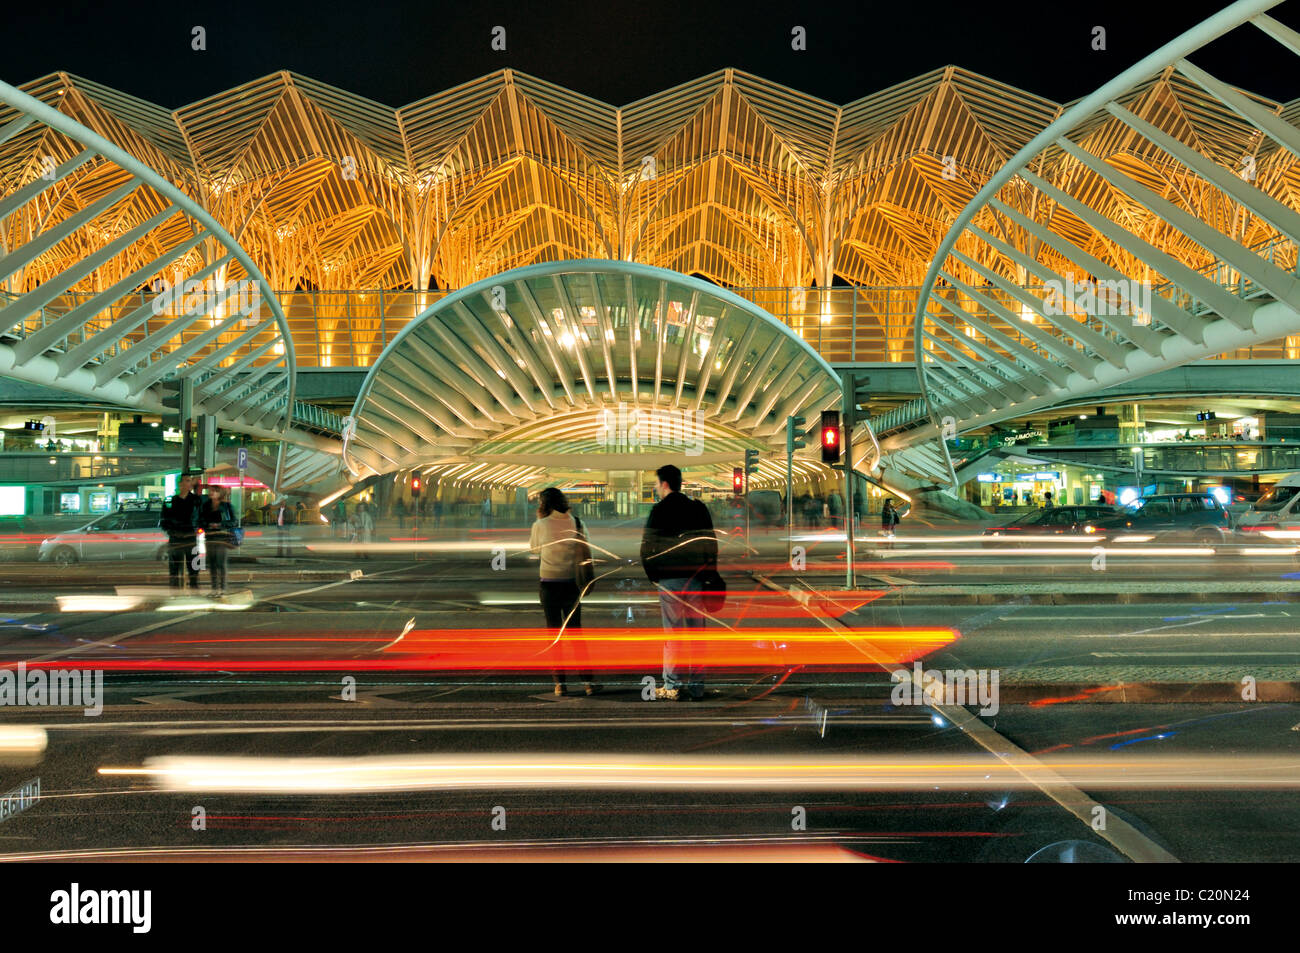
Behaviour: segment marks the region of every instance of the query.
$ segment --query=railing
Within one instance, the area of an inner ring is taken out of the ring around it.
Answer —
[[[1150,473],[1225,474],[1240,473],[1244,474],[1300,471],[1300,443],[1287,443],[1280,441],[1237,441],[1175,442],[1141,445],[1142,471]],[[1134,471],[1136,454],[1128,444],[1100,447],[1092,445],[1072,446],[1037,444],[1025,449],[1027,455],[1057,462],[1115,471]]]
[[[0,455],[0,483],[15,484],[40,484],[82,481],[97,481],[135,475],[142,475],[178,469],[179,456],[177,452],[165,452],[151,453],[143,451],[132,453],[34,452],[7,452]]]
[[[911,363],[914,359],[911,328],[919,288],[912,286],[731,288],[734,293],[773,314],[831,363]],[[377,289],[277,293],[294,343],[298,367],[353,368],[372,366],[386,346],[412,319],[451,292],[446,290],[422,292]],[[18,340],[37,332],[92,296],[70,292],[20,323],[0,330],[0,339]],[[53,347],[57,352],[74,347],[152,298],[143,291],[122,300]],[[1223,359],[1300,359],[1300,336],[1223,353]],[[1200,269],[1247,299],[1264,293],[1219,262]],[[151,317],[137,329],[121,338],[107,356],[112,357],[173,319],[166,313]],[[1293,268],[1295,249],[1290,242],[1274,240],[1257,249],[1268,259]],[[1199,314],[1208,307],[1169,285],[1158,285],[1151,290]],[[996,322],[996,328],[1026,347],[1039,348],[1014,322]],[[1021,312],[1020,301],[994,288],[981,291],[1016,314]],[[1078,317],[1108,337],[1114,333],[1095,318]],[[1035,321],[1035,330],[1058,334],[1049,326]],[[0,291],[0,300],[13,300],[13,294]],[[197,326],[187,334],[196,335],[206,329]],[[262,359],[275,359],[274,351]]]

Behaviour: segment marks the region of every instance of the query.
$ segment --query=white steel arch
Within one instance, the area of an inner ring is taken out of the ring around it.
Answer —
[[[1237,27],[1258,28],[1261,40],[1300,56],[1300,35],[1265,13],[1280,0],[1240,0],[1147,57],[1066,111],[1012,158],[960,213],[942,242],[926,275],[912,329],[922,398],[871,421],[891,466],[953,486],[955,478],[943,438],[1092,394],[1106,387],[1195,360],[1300,332],[1300,285],[1295,264],[1300,215],[1294,203],[1257,187],[1254,172],[1275,156],[1300,157],[1300,130],[1286,118],[1196,67],[1186,57]],[[1253,147],[1243,154],[1197,142],[1192,131],[1178,136],[1137,115],[1132,106],[1142,84],[1169,67],[1206,95],[1215,115],[1254,133]],[[1169,182],[1220,192],[1224,204],[1267,224],[1271,239],[1249,246],[1189,209]],[[1166,222],[1184,254],[1171,255],[1169,233],[1157,244],[1125,227],[1124,207]],[[1073,174],[1038,175],[1047,160],[1064,157]],[[1160,181],[1142,173],[1153,161],[1162,167]]]
[[[736,459],[746,446],[776,450],[789,415],[810,415],[839,402],[840,383],[832,367],[792,330],[755,305],[715,285],[666,269],[610,260],[576,260],[528,266],[477,283],[444,298],[409,323],[371,367],[354,407],[355,433],[348,445],[348,463],[357,475],[464,461],[533,466],[588,457],[593,467],[628,467],[644,449],[676,447],[686,460],[707,463]]]
[[[249,256],[206,210],[145,163],[53,107],[0,82],[0,147],[6,154],[5,168],[16,171],[0,192],[0,374],[55,387],[98,401],[149,411],[164,411],[164,384],[188,377],[194,384],[194,413],[215,415],[222,426],[261,436],[282,437],[289,431],[294,403],[295,366],[292,340],[278,300]],[[42,274],[33,264],[54,248],[76,263],[53,274]]]

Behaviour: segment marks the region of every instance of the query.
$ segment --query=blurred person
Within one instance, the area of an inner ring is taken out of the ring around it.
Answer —
[[[375,524],[373,512],[373,504],[367,502],[357,503],[357,527],[359,540],[363,548],[361,558],[370,559],[368,547],[372,541]]]
[[[196,528],[204,533],[207,564],[209,568],[212,586],[211,596],[224,598],[227,588],[227,564],[230,550],[236,545],[236,529],[237,525],[232,507],[228,501],[225,488],[210,484],[207,497],[196,510]]]
[[[491,528],[492,524],[492,505],[490,495],[484,497],[481,506],[481,524],[483,529]]]
[[[712,519],[706,505],[681,493],[682,475],[679,468],[670,464],[657,469],[659,501],[652,507],[644,529],[640,550],[642,566],[648,578],[658,587],[663,626],[666,631],[702,629],[704,625],[703,601],[705,590],[700,576],[706,571],[716,572],[718,550]],[[697,700],[703,697],[703,681],[693,661],[694,647],[692,640],[677,641],[670,637],[663,645],[663,685],[656,690],[657,697],[674,700]]]
[[[168,536],[168,560],[169,586],[174,589],[182,589],[188,575],[188,589],[197,591],[199,585],[199,571],[194,558],[197,541],[195,526],[196,510],[201,505],[201,498],[194,488],[194,478],[186,474],[178,480],[178,491],[162,506],[161,526]]]
[[[881,534],[887,538],[892,539],[895,537],[895,529],[899,521],[898,512],[894,505],[895,501],[892,497],[886,499],[883,505],[881,513]]]
[[[562,491],[555,487],[548,487],[539,493],[537,517],[530,530],[530,549],[539,555],[539,597],[547,627],[558,636],[561,632],[581,629],[581,599],[591,580],[590,552],[583,527]],[[563,646],[571,646],[575,660],[581,667],[589,665],[585,646],[580,639],[558,642],[555,647],[557,663],[563,660]],[[567,695],[566,672],[558,666],[553,670],[554,692],[557,696]],[[598,691],[588,667],[578,673],[588,697]]]
[[[434,529],[440,528],[443,511],[443,504],[440,498],[436,498],[432,503]]]
[[[399,530],[404,530],[404,526],[407,516],[407,509],[404,501],[399,498],[393,508],[393,514],[397,520]]]
[[[276,526],[277,548],[277,557],[286,557],[290,555],[290,550],[288,542],[288,524],[291,520],[290,511],[286,500],[282,499],[275,505],[274,520]]]
[[[1044,492],[1045,508],[1052,508],[1053,504],[1053,493],[1050,489]]]
[[[305,522],[306,508],[304,501],[300,500],[296,502],[294,509],[294,522],[297,524],[302,524]]]

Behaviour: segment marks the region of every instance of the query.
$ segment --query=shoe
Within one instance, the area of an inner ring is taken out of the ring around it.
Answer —
[[[656,700],[677,701],[682,693],[678,689],[672,688],[660,687],[656,689]]]
[[[567,696],[568,693],[565,685],[561,683],[554,686],[554,694],[557,696]]]
[[[589,697],[601,691],[602,687],[601,685],[589,682],[585,684],[585,694]]]

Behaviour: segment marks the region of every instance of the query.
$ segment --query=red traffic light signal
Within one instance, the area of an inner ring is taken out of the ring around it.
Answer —
[[[822,462],[826,464],[835,464],[839,462],[841,454],[840,445],[841,440],[840,427],[840,414],[836,411],[823,411],[821,415],[820,438],[821,442]]]
[[[413,476],[410,485],[412,498],[417,498],[420,496],[422,488],[422,479],[418,476]]]
[[[743,469],[736,466],[733,470],[733,493],[740,496],[743,492],[744,482],[744,476]]]

